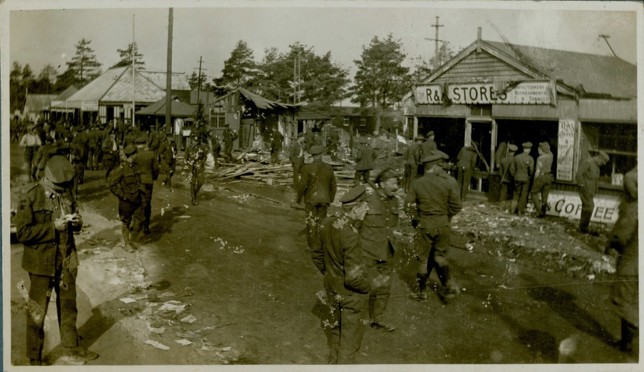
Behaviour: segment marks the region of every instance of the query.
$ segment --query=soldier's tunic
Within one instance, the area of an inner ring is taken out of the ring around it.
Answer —
[[[106,171],[106,179],[109,175],[109,174],[119,163],[119,152],[120,148],[116,139],[110,135],[107,135],[103,141],[102,145],[103,159],[103,165]]]
[[[52,289],[56,291],[59,325],[62,347],[67,348],[74,348],[78,346],[76,294],[76,276],[78,268],[78,261],[73,232],[80,230],[80,226],[72,227],[71,223],[66,231],[55,231],[54,220],[67,214],[76,213],[76,204],[69,190],[59,194],[46,192],[43,186],[39,183],[32,186],[20,200],[16,216],[17,238],[25,245],[22,260],[22,266],[30,275],[29,301],[27,307],[27,324],[26,328],[27,356],[31,359],[40,360],[44,341],[44,322]]]
[[[418,178],[418,168],[420,164],[421,156],[421,146],[415,142],[411,142],[408,146],[405,152],[404,157],[404,178],[403,185],[405,191],[408,191],[411,184],[414,180]]]
[[[141,178],[137,168],[123,160],[120,166],[114,169],[110,174],[108,178],[108,185],[111,191],[119,200],[119,216],[124,225],[130,231],[137,232],[142,222],[143,214],[136,210],[140,210],[141,202]]]
[[[509,153],[500,161],[499,168],[499,172],[501,179],[501,185],[500,196],[499,201],[503,202],[507,201],[510,195],[512,195],[513,189],[513,178],[510,172],[510,167],[514,158],[514,153]]]
[[[594,197],[598,189],[598,181],[600,173],[600,169],[598,164],[599,156],[595,156],[585,159],[579,166],[576,176],[576,182],[579,188],[579,194],[582,205],[580,221],[580,230],[583,232],[587,231],[589,225],[591,220],[594,207]]]
[[[553,157],[552,153],[544,153],[537,158],[535,172],[535,176],[531,192],[535,209],[539,214],[539,216],[545,216],[548,198],[553,180],[552,170]]]
[[[159,167],[156,155],[152,150],[143,149],[138,151],[137,157],[135,161],[135,165],[140,175],[141,185],[141,206],[143,214],[143,223],[142,227],[145,232],[149,230],[151,215],[151,204],[154,181],[158,178],[159,172]]]
[[[237,134],[233,132],[230,128],[226,127],[222,134],[223,138],[224,146],[223,145],[224,158],[229,162],[233,160],[232,154],[233,146],[233,142],[238,138]]]
[[[195,140],[191,146],[186,151],[186,163],[188,167],[188,173],[190,178],[191,192],[191,200],[194,205],[198,205],[198,193],[205,180],[205,166],[209,149],[207,145],[203,142]]]
[[[359,184],[361,179],[365,183],[369,183],[370,174],[370,170],[374,169],[374,164],[375,154],[371,146],[367,143],[365,144],[360,144],[358,147],[355,160],[356,164],[354,168],[355,170],[355,174],[354,183],[355,185]]]
[[[290,145],[289,152],[289,160],[291,161],[293,169],[293,188],[297,189],[300,179],[300,172],[304,162],[303,152],[303,148],[300,142],[296,140],[292,140]]]
[[[528,152],[523,152],[520,154],[515,156],[510,168],[510,172],[514,180],[515,189],[514,192],[512,212],[518,211],[520,215],[524,214],[527,202],[529,183],[534,171],[534,159],[530,156]]]
[[[296,202],[300,203],[303,197],[305,204],[305,220],[307,228],[307,245],[309,249],[316,249],[320,244],[320,224],[326,218],[328,205],[334,200],[337,188],[336,179],[331,166],[325,163],[320,159],[316,159],[312,163],[306,164],[302,167],[300,184],[298,186]]]
[[[422,177],[413,182],[410,191],[405,198],[405,206],[407,211],[417,223],[416,232],[417,230],[418,248],[417,257],[419,262],[418,273],[425,281],[435,267],[442,284],[447,287],[449,279],[448,262],[446,256],[450,242],[450,236],[449,223],[452,217],[460,211],[462,206],[456,181],[442,170],[437,170],[427,173]]]
[[[270,147],[271,159],[271,163],[276,164],[279,162],[279,154],[282,149],[284,137],[278,130],[273,130],[271,137]]]
[[[329,307],[328,319],[323,320],[323,327],[327,336],[330,351],[328,363],[333,364],[345,364],[354,362],[355,356],[360,348],[367,316],[368,293],[370,288],[369,281],[365,269],[359,234],[352,225],[352,221],[346,215],[329,217],[323,221],[322,236],[322,243],[312,249],[312,258],[315,265],[324,276],[324,285],[327,296],[326,300]]]
[[[476,150],[471,146],[464,146],[459,152],[457,156],[458,177],[457,182],[460,189],[460,198],[464,201],[467,195],[473,173],[478,157]]]
[[[168,187],[172,187],[171,179],[174,173],[175,168],[176,156],[175,143],[170,138],[166,137],[161,142],[159,149],[159,171],[161,176],[161,180],[164,185]]]
[[[393,228],[397,226],[399,218],[398,213],[399,200],[393,196],[389,197],[379,190],[368,190],[371,194],[366,197],[369,209],[361,225],[360,234],[368,275],[371,280],[371,288],[369,302],[369,319],[373,322],[382,323],[384,314],[390,295],[393,271],[392,259],[395,251],[393,236]]]

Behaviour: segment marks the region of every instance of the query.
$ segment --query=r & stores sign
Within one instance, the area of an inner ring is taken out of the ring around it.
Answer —
[[[504,90],[499,90],[494,83],[479,83],[447,84],[447,98],[454,104],[555,104],[555,94],[554,84],[547,81],[541,81],[539,82],[521,82]],[[444,104],[444,86],[439,84],[424,85],[416,86],[414,92],[417,104]]]

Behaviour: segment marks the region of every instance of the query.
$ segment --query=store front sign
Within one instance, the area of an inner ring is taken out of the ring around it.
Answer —
[[[582,205],[578,194],[574,192],[557,190],[550,193],[548,197],[548,202],[550,205],[550,209],[546,214],[551,215],[579,220],[581,215],[581,209]],[[618,217],[620,198],[616,196],[602,195],[597,195],[594,199],[595,207],[591,219],[592,222],[608,224],[612,224],[616,223]]]
[[[560,119],[559,122],[558,134],[557,163],[557,169],[556,180],[573,181],[574,148],[576,129],[576,120],[572,119]]]
[[[447,96],[452,104],[549,104],[553,103],[554,92],[552,85],[548,82],[521,82],[515,86],[503,91],[497,89],[494,83],[447,84]],[[416,86],[414,92],[417,104],[443,104],[444,86],[439,84],[429,84]]]

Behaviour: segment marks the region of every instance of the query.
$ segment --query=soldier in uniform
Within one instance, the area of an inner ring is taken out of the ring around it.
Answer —
[[[304,163],[304,153],[303,143],[304,139],[302,134],[297,137],[293,136],[289,149],[289,160],[291,161],[293,169],[293,188],[297,191],[297,186],[299,182],[300,176],[300,171]]]
[[[305,207],[305,216],[307,245],[309,249],[317,249],[320,244],[320,224],[327,215],[327,209],[330,203],[334,200],[337,188],[336,179],[332,167],[322,161],[322,156],[324,149],[322,146],[316,145],[311,147],[310,152],[314,159],[312,163],[306,164],[302,167],[301,177],[297,192],[296,203],[299,204],[304,197]]]
[[[359,185],[361,178],[364,183],[369,183],[370,177],[370,171],[374,168],[374,164],[375,154],[371,146],[367,137],[360,137],[355,159],[356,163],[355,167],[355,172],[354,185]]]
[[[466,144],[459,152],[457,156],[457,166],[458,168],[457,181],[460,191],[460,197],[463,202],[466,199],[474,169],[478,158],[478,154],[476,149],[476,145],[473,141],[471,144]]]
[[[548,208],[548,197],[553,179],[552,170],[553,157],[548,142],[543,142],[539,144],[538,151],[539,155],[536,162],[535,175],[533,185],[531,190],[531,194],[535,210],[538,214],[537,217],[541,218],[545,217]]]
[[[78,185],[84,183],[84,173],[87,156],[87,137],[84,131],[79,128],[75,128],[75,134],[71,144],[71,159],[75,169],[76,174],[75,183],[73,187],[74,196],[76,195],[78,190]]]
[[[404,189],[406,193],[408,191],[411,184],[418,176],[418,168],[420,164],[421,156],[421,145],[424,138],[420,133],[414,140],[407,148],[404,155]]]
[[[125,158],[118,167],[111,172],[108,180],[108,184],[111,191],[119,200],[119,216],[122,222],[123,248],[128,252],[134,252],[134,248],[132,237],[138,234],[143,214],[139,212],[141,205],[141,178],[134,164],[137,154],[137,149],[135,145],[130,144],[124,148],[123,155]]]
[[[625,194],[619,208],[619,217],[609,237],[608,245],[605,250],[607,254],[617,254],[617,278],[611,288],[610,298],[621,320],[621,338],[618,344],[620,350],[630,354],[638,350],[639,312],[638,302],[639,298],[638,261],[638,211],[637,188],[637,167],[624,175],[624,184]]]
[[[437,146],[436,142],[434,140],[435,136],[434,131],[429,131],[427,135],[427,139],[421,144],[421,152],[423,155],[428,154],[438,149]]]
[[[86,132],[87,138],[87,160],[86,167],[90,170],[98,170],[98,149],[101,143],[100,140],[100,131],[98,127],[98,123],[94,123]]]
[[[193,139],[191,142],[191,146],[186,150],[185,157],[185,162],[188,169],[188,173],[191,195],[191,201],[194,206],[198,205],[198,193],[205,180],[205,165],[209,151],[207,139],[204,135],[193,135]]]
[[[591,157],[585,159],[580,165],[576,175],[576,181],[579,188],[579,193],[582,205],[580,221],[580,232],[585,233],[589,233],[588,229],[594,208],[594,200],[593,200],[598,188],[598,181],[600,173],[600,167],[607,163],[610,157],[604,152],[600,151],[598,155]]]
[[[453,298],[460,291],[451,277],[448,264],[447,255],[450,242],[450,233],[449,224],[452,217],[460,211],[462,207],[458,187],[455,180],[443,171],[440,164],[449,158],[445,153],[437,150],[429,154],[425,154],[422,161],[425,167],[425,175],[413,182],[404,202],[408,214],[412,217],[412,224],[416,229],[418,267],[416,280],[417,284],[417,293],[413,294],[412,298],[421,301],[427,298],[425,292],[427,281],[433,268],[435,268],[443,288],[437,291],[442,300]]]
[[[398,211],[399,201],[395,194],[398,189],[398,177],[391,169],[386,168],[377,175],[374,182],[375,188],[367,186],[366,199],[369,209],[359,230],[368,274],[371,281],[371,289],[369,297],[369,312],[370,326],[375,329],[379,329],[389,332],[394,331],[395,327],[383,321],[385,311],[390,295],[393,272],[393,265],[392,260],[395,250],[393,240],[393,229],[398,223]]]
[[[534,172],[534,160],[530,154],[532,146],[532,142],[525,142],[522,144],[523,152],[515,157],[510,167],[510,173],[514,180],[514,194],[511,209],[511,213],[518,213],[520,216],[524,214],[527,202],[528,190],[531,178]]]
[[[511,197],[513,192],[513,183],[514,181],[510,172],[510,167],[514,158],[515,154],[518,149],[516,145],[510,143],[507,147],[507,153],[504,158],[502,158],[499,164],[499,174],[501,178],[501,185],[500,196],[499,201],[501,202],[501,206],[502,210],[507,212],[508,208],[506,203],[509,197]]]
[[[176,148],[175,150],[176,143],[171,136],[167,136],[162,131],[159,149],[159,170],[160,172],[162,185],[172,189],[172,184],[171,179],[175,170],[176,158]]]
[[[226,124],[224,130],[222,134],[224,145],[223,149],[224,157],[228,163],[233,161],[232,151],[233,149],[233,143],[238,137],[237,133],[231,130],[228,124]]]
[[[37,153],[39,148],[43,144],[38,134],[37,127],[36,125],[30,125],[27,133],[24,134],[20,140],[19,146],[23,147],[24,155],[24,159],[27,166],[27,173],[31,181],[34,181],[33,176],[33,165],[34,158]]]
[[[271,163],[274,164],[279,164],[279,154],[282,149],[283,145],[284,136],[281,134],[277,128],[273,128],[271,135],[270,141],[270,145]]]
[[[119,163],[119,153],[120,147],[116,137],[115,131],[110,131],[103,141],[101,145],[103,156],[103,165],[106,171],[105,178],[107,179],[110,173]]]
[[[79,340],[77,327],[76,284],[76,277],[78,270],[78,260],[74,238],[74,231],[81,231],[82,219],[78,212],[76,202],[71,193],[75,172],[73,166],[62,156],[54,156],[47,162],[43,178],[27,190],[26,194],[21,196],[16,216],[17,237],[24,245],[22,267],[29,273],[30,283],[27,311],[26,341],[27,355],[32,365],[41,365],[44,340],[44,324],[52,289],[56,291],[56,302],[61,343],[64,351],[60,360],[67,364],[83,364],[88,360],[98,358],[97,354],[79,346]]]
[[[360,199],[365,192],[365,186],[361,185],[349,191],[340,199],[346,209],[342,214],[330,216],[323,221],[322,236],[322,243],[312,249],[312,259],[315,265],[324,277],[324,285],[326,292],[326,304],[329,308],[328,319],[323,320],[322,326],[326,334],[330,351],[328,360],[328,364],[344,364],[353,363],[360,348],[367,319],[368,295],[370,288],[370,284],[364,264],[363,252],[361,248],[360,237],[356,226],[365,216],[369,208],[367,202]]]
[[[135,167],[140,175],[141,185],[141,206],[143,214],[142,231],[145,235],[150,233],[151,203],[152,198],[154,181],[158,178],[159,172],[159,166],[156,153],[146,148],[147,139],[146,136],[141,136],[136,140],[137,152],[137,156],[135,162]]]

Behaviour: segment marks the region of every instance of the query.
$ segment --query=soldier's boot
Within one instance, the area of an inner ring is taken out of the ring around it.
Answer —
[[[198,205],[197,194],[195,189],[193,185],[191,188],[191,201],[194,206]]]
[[[443,287],[438,293],[442,300],[451,299],[456,297],[460,293],[460,289],[453,279],[450,275],[449,266],[445,265],[441,267],[437,267],[437,273],[442,284],[443,284]]]
[[[618,344],[620,350],[628,354],[632,354],[634,350],[633,345],[633,341],[636,339],[638,331],[638,327],[634,325],[623,319],[621,319],[621,338]]]
[[[130,253],[134,252],[135,249],[131,241],[130,232],[130,230],[127,225],[123,224],[122,225],[122,229],[123,244],[123,248],[126,252]]]
[[[427,285],[427,281],[429,277],[429,273],[425,274],[416,273],[416,284],[417,290],[416,292],[411,294],[410,298],[417,301],[422,301],[426,300],[427,296],[425,292]]]
[[[542,203],[539,194],[532,194],[532,199],[534,207],[534,210],[537,215],[537,217],[541,217]]]
[[[547,204],[542,204],[540,212],[538,216],[540,218],[544,218],[546,215],[547,210],[549,209]]]

